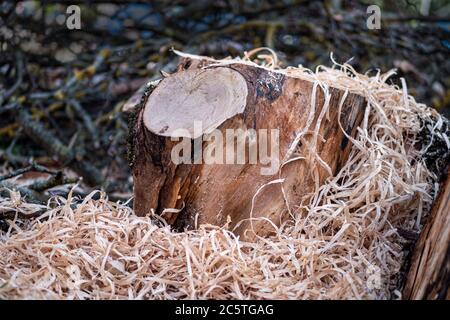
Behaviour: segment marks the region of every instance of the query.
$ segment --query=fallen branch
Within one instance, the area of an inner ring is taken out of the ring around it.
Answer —
[[[97,186],[102,185],[104,180],[99,170],[92,165],[84,161],[77,160],[73,151],[67,147],[55,136],[50,132],[44,128],[42,124],[33,120],[30,114],[22,108],[20,109],[17,115],[17,120],[24,129],[24,132],[37,144],[47,150],[52,155],[56,156],[58,160],[69,166],[76,172],[82,176],[87,183],[93,186]]]
[[[77,183],[80,179],[76,178],[65,178],[62,172],[58,172],[54,175],[44,180],[39,180],[28,186],[28,188],[39,192],[56,187],[61,185]]]
[[[30,166],[24,168],[18,169],[2,176],[0,176],[0,181],[6,180],[20,175],[28,172],[33,171],[41,172],[51,174],[55,174],[57,173],[49,169],[34,162],[32,162]]]

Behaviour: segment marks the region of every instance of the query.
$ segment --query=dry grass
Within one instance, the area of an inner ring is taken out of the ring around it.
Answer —
[[[356,137],[349,160],[336,177],[329,179],[301,203],[289,204],[293,218],[280,227],[276,235],[253,243],[242,242],[226,229],[202,225],[198,230],[175,234],[156,217],[136,217],[128,206],[107,201],[104,195],[98,200],[91,200],[92,194],[83,200],[72,197],[52,199],[45,214],[38,219],[19,224],[11,220],[8,232],[0,232],[0,298],[135,299],[207,299],[322,299],[399,298],[401,293],[396,289],[397,276],[404,258],[402,240],[397,231],[398,227],[418,231],[431,204],[435,187],[432,177],[420,157],[420,150],[414,149],[423,121],[439,123],[439,115],[407,94],[406,83],[401,89],[387,85],[386,81],[391,74],[360,75],[349,66],[336,64],[333,68],[319,67],[315,73],[300,67],[277,70],[274,55],[268,55],[266,68],[315,81],[314,90],[323,90],[326,96],[330,85],[363,95],[368,101],[365,117]],[[308,134],[319,139],[316,128],[301,128],[286,161],[306,161],[313,171],[320,165],[326,166],[314,152],[315,142],[310,142],[309,154],[298,154],[296,142],[309,143],[303,138]],[[13,191],[10,198],[0,198],[0,211],[14,210],[25,213],[36,211],[39,206],[29,204]],[[252,63],[247,56],[239,62]],[[311,105],[309,112],[315,112],[316,105]],[[220,64],[238,60],[220,60]],[[325,111],[319,116],[326,122]]]

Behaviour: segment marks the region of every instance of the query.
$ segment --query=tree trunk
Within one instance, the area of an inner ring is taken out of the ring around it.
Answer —
[[[222,226],[226,225],[238,235],[244,236],[244,230],[253,229],[245,238],[252,239],[255,234],[266,235],[272,230],[271,222],[279,226],[289,215],[288,203],[297,203],[328,177],[337,173],[347,159],[352,145],[346,135],[354,136],[364,114],[365,101],[362,97],[331,88],[327,96],[320,87],[311,82],[247,64],[237,63],[217,65],[207,60],[185,59],[179,64],[178,71],[148,88],[134,114],[131,124],[130,147],[129,152],[134,181],[134,210],[139,215],[147,215],[153,210],[179,229],[191,228],[206,223]],[[295,157],[294,151],[305,157],[281,165],[285,159]],[[324,102],[329,97],[328,109],[324,110]],[[264,221],[249,218],[269,218]],[[232,133],[237,135],[228,140]]]
[[[450,282],[450,211],[449,207],[450,203],[450,166],[441,184],[440,192],[433,206],[432,210],[416,244],[414,250],[409,271],[407,275],[403,295],[404,299],[450,299],[450,292],[449,288]]]

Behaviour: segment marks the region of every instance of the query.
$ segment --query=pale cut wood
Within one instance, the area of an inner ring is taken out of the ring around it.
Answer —
[[[145,109],[143,116],[145,127],[152,132],[161,136],[174,137],[188,137],[197,138],[201,135],[209,133],[216,128],[226,120],[244,111],[248,92],[246,81],[240,73],[229,68],[215,68],[211,69],[200,69],[188,70],[174,74],[167,80],[158,85],[149,97],[146,105],[151,106]],[[202,121],[202,132],[194,132],[194,123],[197,119]]]
[[[248,219],[251,212],[253,218],[266,217],[278,226],[289,217],[286,202],[296,204],[329,176],[336,174],[348,158],[351,144],[339,126],[338,119],[348,135],[354,136],[364,113],[365,101],[360,95],[348,94],[339,113],[339,108],[344,92],[330,87],[330,103],[321,123],[317,122],[325,100],[323,92],[318,87],[315,98],[315,111],[309,131],[304,137],[303,143],[312,143],[312,132],[317,125],[320,129],[316,149],[318,155],[329,167],[329,171],[320,165],[314,166],[306,160],[295,161],[284,166],[281,172],[274,175],[261,175],[261,169],[267,166],[260,163],[228,164],[174,164],[171,160],[171,150],[177,143],[160,132],[162,120],[151,120],[161,114],[167,117],[165,125],[183,123],[169,118],[185,107],[183,103],[170,105],[170,112],[164,112],[168,97],[178,95],[177,101],[189,101],[191,94],[199,94],[180,86],[178,91],[162,92],[175,86],[171,81],[199,73],[198,68],[205,68],[210,75],[217,73],[232,76],[237,79],[229,82],[236,88],[227,88],[228,93],[236,90],[236,94],[224,94],[237,105],[226,103],[231,109],[211,120],[211,125],[225,134],[226,129],[279,129],[279,158],[283,157],[291,146],[298,132],[304,128],[309,119],[313,87],[312,82],[250,65],[234,63],[223,66],[209,66],[212,62],[187,58],[183,60],[176,73],[162,80],[153,91],[149,90],[138,108],[131,126],[130,152],[134,183],[134,210],[139,215],[148,215],[153,210],[179,229],[192,228],[197,224],[208,223],[221,226],[227,224],[238,235],[243,236],[250,226]],[[274,230],[269,222],[253,223],[253,230],[260,235],[265,235]],[[198,83],[199,87],[217,90],[217,83]],[[280,183],[265,185],[279,178],[283,179],[284,197]],[[205,103],[201,112],[192,112],[196,116],[203,114],[208,117],[209,113],[204,111],[208,107]],[[302,154],[308,154],[308,148],[300,142],[299,149]],[[244,109],[240,105],[240,97],[246,97]],[[165,208],[181,209],[178,214]],[[253,239],[254,233],[250,234],[245,239]],[[188,102],[191,108],[195,108],[195,103]],[[216,81],[209,76],[207,81],[212,82]],[[245,79],[244,88],[239,79]],[[158,124],[153,127],[153,121]]]
[[[441,184],[441,189],[426,223],[415,246],[411,261],[410,269],[407,275],[403,295],[403,299],[450,299],[450,293],[449,287],[450,283],[450,180],[450,166],[444,180]]]

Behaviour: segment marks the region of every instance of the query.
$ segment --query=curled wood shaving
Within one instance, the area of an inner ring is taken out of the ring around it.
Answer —
[[[92,200],[92,194],[81,201],[71,196],[52,198],[52,207],[39,218],[19,225],[10,220],[8,231],[0,231],[0,298],[109,299],[347,299],[373,298],[380,299],[401,297],[395,282],[403,260],[402,240],[396,229],[419,231],[425,213],[429,210],[435,190],[432,174],[421,159],[421,151],[411,147],[416,144],[422,123],[434,123],[438,126],[442,119],[435,111],[417,102],[407,92],[406,83],[400,88],[387,85],[386,81],[394,72],[380,73],[370,76],[357,73],[350,65],[334,63],[332,68],[320,67],[314,72],[303,67],[280,69],[276,66],[277,57],[271,57],[264,68],[313,81],[315,90],[323,90],[325,94],[330,86],[361,95],[368,101],[363,122],[355,138],[349,160],[334,178],[330,178],[300,203],[290,204],[291,219],[279,227],[275,236],[259,239],[254,244],[241,241],[226,229],[203,224],[198,230],[179,233],[172,232],[169,226],[151,217],[136,217],[128,206],[108,201],[103,194],[99,200]],[[9,198],[0,198],[0,207],[25,212],[37,210],[14,194]],[[286,157],[285,161],[302,161],[309,159],[308,163],[324,165],[315,155],[315,144],[311,144],[309,154]],[[215,64],[242,63],[253,64],[249,56],[242,59],[214,60]],[[296,144],[306,132],[312,132],[318,140],[318,130],[308,126],[298,129]],[[326,119],[326,109],[319,118]],[[310,113],[316,112],[313,104]]]

